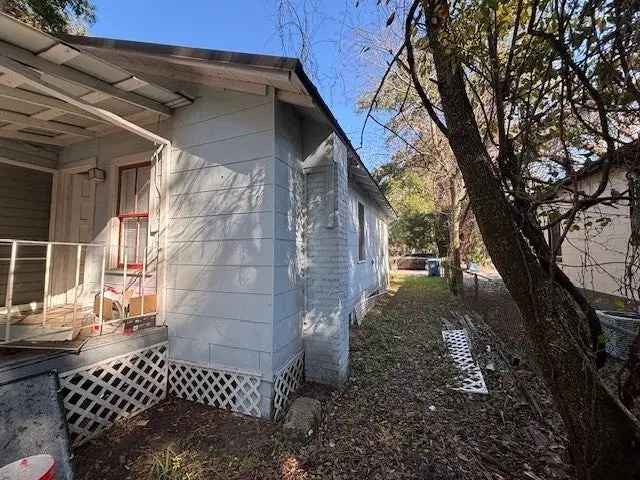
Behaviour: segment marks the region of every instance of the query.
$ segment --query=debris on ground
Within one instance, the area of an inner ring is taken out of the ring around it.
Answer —
[[[489,323],[484,314],[448,294],[445,284],[440,278],[394,275],[390,293],[365,318],[362,327],[351,329],[351,378],[344,388],[333,390],[316,385],[305,385],[299,395],[322,401],[323,419],[313,437],[302,442],[285,435],[282,425],[239,415],[172,398],[135,418],[149,421],[144,427],[132,422],[122,423],[76,451],[77,479],[160,479],[322,479],[468,479],[499,480],[516,478],[553,480],[573,478],[566,449],[566,434],[549,394],[530,362],[526,349],[510,344],[505,348],[499,328],[517,320],[508,310],[498,310]],[[445,322],[453,329],[466,329],[473,358],[483,370],[489,395],[475,395],[449,389],[458,374],[442,340],[441,329]]]

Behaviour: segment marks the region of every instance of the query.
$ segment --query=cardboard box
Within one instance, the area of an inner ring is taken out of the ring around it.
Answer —
[[[128,316],[138,316],[143,314],[142,307],[144,306],[144,310],[144,314],[151,313],[155,313],[157,308],[156,303],[156,294],[151,294],[149,295],[139,296],[130,298],[129,303],[129,312]],[[143,304],[143,298],[144,300],[144,305]]]
[[[109,321],[113,319],[113,312],[114,302],[107,298],[103,298],[103,321]],[[96,318],[100,317],[99,316],[100,304],[100,298],[101,297],[97,296],[94,301],[94,305],[93,312]]]

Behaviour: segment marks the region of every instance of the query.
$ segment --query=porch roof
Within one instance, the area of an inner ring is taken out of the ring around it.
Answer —
[[[61,147],[110,133],[119,127],[135,131],[135,127],[168,117],[173,109],[191,103],[188,97],[136,76],[120,66],[114,65],[87,52],[79,50],[61,40],[25,24],[5,14],[0,14],[0,138]],[[156,140],[149,134],[149,140]]]

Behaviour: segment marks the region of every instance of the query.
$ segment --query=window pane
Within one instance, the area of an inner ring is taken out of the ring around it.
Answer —
[[[139,238],[138,242],[137,263],[141,264],[145,261],[145,255],[147,243],[148,225],[148,218],[141,217],[139,220]]]
[[[127,169],[120,172],[120,186],[119,213],[120,214],[130,213],[135,211],[136,169]]]
[[[121,224],[120,235],[120,248],[119,263],[124,264],[125,259],[124,252],[124,248],[126,248],[127,258],[127,265],[136,263],[137,228],[138,230],[137,222],[137,218],[130,218],[128,219],[123,219]]]
[[[136,209],[137,212],[148,212],[149,208],[150,177],[151,166],[148,166],[137,168],[137,175],[136,190],[137,194]]]

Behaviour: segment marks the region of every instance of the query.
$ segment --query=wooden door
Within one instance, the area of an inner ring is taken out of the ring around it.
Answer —
[[[55,218],[53,241],[60,242],[87,243],[93,241],[94,229],[95,195],[95,184],[87,179],[87,174],[64,174],[58,180],[57,214]],[[62,246],[56,245],[53,252],[52,291],[55,299],[54,304],[73,303],[77,258],[77,248],[73,246]],[[85,271],[87,255],[92,256],[96,253],[84,247],[80,262],[80,280],[79,297],[90,295],[85,285]]]

